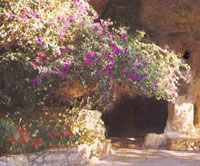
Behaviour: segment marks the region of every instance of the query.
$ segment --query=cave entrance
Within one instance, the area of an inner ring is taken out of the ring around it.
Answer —
[[[154,98],[147,98],[142,96],[138,96],[132,97],[125,95],[126,96],[122,96],[120,100],[116,103],[113,109],[109,112],[103,114],[102,119],[103,119],[107,129],[107,136],[110,137],[124,137],[129,138],[135,137],[133,138],[143,137],[148,133],[163,133],[165,128],[168,115],[168,105],[166,101],[162,101],[162,100],[159,101]]]

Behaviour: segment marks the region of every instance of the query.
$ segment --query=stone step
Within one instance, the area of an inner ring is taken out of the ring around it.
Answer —
[[[169,150],[173,150],[188,151],[200,151],[200,138],[175,138],[171,139],[169,138],[168,140],[167,147]]]

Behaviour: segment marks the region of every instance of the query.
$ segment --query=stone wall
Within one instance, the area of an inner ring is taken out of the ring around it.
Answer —
[[[79,147],[63,148],[47,150],[38,153],[32,154],[24,154],[16,155],[4,156],[0,158],[0,166],[83,166],[90,162],[98,161],[98,157],[102,157],[109,154],[113,153],[113,150],[111,144],[109,140],[105,140],[107,141],[102,142],[97,145],[94,144],[90,146],[85,144],[78,146]],[[96,157],[93,153],[94,149],[98,154]]]

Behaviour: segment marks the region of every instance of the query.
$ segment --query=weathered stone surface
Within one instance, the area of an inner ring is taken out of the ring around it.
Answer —
[[[167,144],[167,139],[169,139],[165,136],[167,135],[161,134],[150,133],[146,135],[144,139],[143,147],[147,149],[157,149],[163,147],[165,147]]]
[[[177,138],[179,139],[168,139],[168,143],[167,145],[168,149],[173,150],[189,151],[198,151],[200,150],[199,146],[200,142],[200,137],[198,140],[197,138],[195,139],[181,138]]]
[[[42,156],[41,156],[39,157],[35,160],[35,161],[39,163],[42,163],[44,161]]]
[[[179,96],[177,99],[175,104],[173,104],[169,103],[168,108],[168,118],[166,127],[164,133],[170,138],[172,138],[192,134],[194,134],[195,129],[194,128],[193,122],[194,118],[193,108],[194,104],[194,98],[191,96],[190,98],[186,96]],[[186,102],[187,101],[189,102]]]
[[[196,128],[200,128],[200,92],[198,92],[198,95],[195,103],[194,118],[194,124]]]
[[[11,159],[8,159],[7,166],[16,166],[15,162],[13,158],[9,158]]]
[[[29,163],[27,156],[23,155],[18,155],[14,156],[14,158],[16,166],[28,165]]]
[[[7,166],[7,163],[6,163],[2,161],[0,161],[0,166]]]
[[[33,155],[29,155],[28,158],[31,162],[32,161],[35,160],[38,156],[35,154],[31,154]]]
[[[77,153],[73,153],[75,154],[70,154],[68,158],[68,160],[70,163],[75,161],[79,156],[79,154]]]

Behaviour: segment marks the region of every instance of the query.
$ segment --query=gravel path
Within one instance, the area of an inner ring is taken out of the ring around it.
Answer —
[[[95,166],[93,165],[102,166],[200,166],[200,153],[190,152],[175,151],[163,150],[140,150],[134,149],[118,148],[115,154],[107,157],[101,160],[100,160],[98,164],[91,164],[87,166]]]

